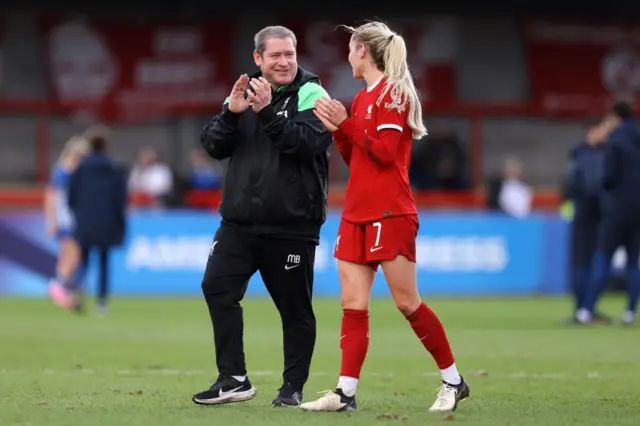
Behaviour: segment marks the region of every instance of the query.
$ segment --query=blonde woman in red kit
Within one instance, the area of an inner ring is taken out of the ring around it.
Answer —
[[[346,27],[352,34],[349,46],[349,59],[355,79],[364,79],[368,86],[357,94],[352,104],[350,118],[341,102],[324,97],[317,100],[315,114],[332,133],[342,157],[350,169],[345,202],[334,255],[337,259],[342,291],[343,318],[340,342],[342,362],[337,388],[314,401],[301,404],[301,409],[308,411],[353,411],[357,409],[355,393],[369,345],[369,302],[376,271],[381,266],[395,303],[441,371],[442,383],[435,402],[429,410],[435,412],[455,411],[459,401],[469,396],[469,386],[458,372],[445,330],[437,315],[419,298],[416,274],[416,238],[419,224],[408,178],[408,173],[413,139],[420,139],[427,134],[422,118],[421,104],[407,65],[407,51],[403,38],[381,23],[371,22],[356,28]]]

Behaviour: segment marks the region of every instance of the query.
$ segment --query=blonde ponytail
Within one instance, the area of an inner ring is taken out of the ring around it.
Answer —
[[[378,107],[389,92],[393,102],[385,103],[384,107],[390,109],[396,108],[401,112],[405,110],[408,102],[408,124],[412,131],[413,139],[420,139],[428,134],[424,124],[422,114],[422,105],[407,63],[407,49],[404,39],[399,35],[391,31],[385,24],[378,22],[370,22],[356,28],[345,26],[347,30],[353,34],[354,40],[365,45],[377,67],[384,73],[387,83],[377,101]]]
[[[407,102],[409,105],[408,120],[408,124],[412,131],[413,139],[420,139],[427,135],[427,130],[424,124],[422,116],[422,107],[421,102],[407,64],[407,52],[405,43],[401,36],[394,34],[384,50],[383,59],[385,66],[384,73],[387,80],[387,84],[378,100],[378,106],[389,91],[392,99],[391,104],[385,104],[384,107],[391,109],[396,108],[400,111],[405,110]]]

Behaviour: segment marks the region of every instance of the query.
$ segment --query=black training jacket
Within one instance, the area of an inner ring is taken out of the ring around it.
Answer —
[[[258,235],[319,241],[319,232],[327,213],[329,148],[332,142],[332,135],[313,113],[314,103],[317,98],[328,94],[321,86],[318,77],[299,67],[293,83],[273,93],[272,103],[256,114],[250,107],[243,114],[236,114],[228,110],[228,97],[223,106],[223,111],[208,122],[201,135],[201,143],[210,156],[219,160],[230,159],[219,209],[223,223],[239,227]]]
[[[604,205],[605,215],[614,215],[614,217],[629,217],[640,221],[640,128],[634,120],[627,119],[609,135],[608,139],[604,146],[604,175],[603,184],[606,190],[604,198]]]

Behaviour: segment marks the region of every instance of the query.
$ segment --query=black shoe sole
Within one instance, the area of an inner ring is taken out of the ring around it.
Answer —
[[[300,404],[294,405],[288,404],[281,402],[274,402],[276,401],[272,402],[272,407],[277,407],[292,408],[296,408],[300,406]]]
[[[255,397],[251,397],[251,398],[239,400],[227,400],[220,402],[210,403],[197,401],[194,397],[191,401],[197,405],[206,406],[211,406],[224,405],[238,403],[247,402],[253,399]]]
[[[245,397],[241,399],[234,399],[232,398],[225,400],[217,402],[208,402],[198,401],[194,395],[192,398],[192,402],[198,405],[209,406],[222,405],[236,403],[246,402],[251,400],[255,398],[255,397],[257,393],[256,391],[254,394],[249,397]]]
[[[284,400],[279,398],[280,397],[276,397],[272,402],[272,407],[283,407],[292,408],[299,407],[301,403],[302,405],[302,400],[300,400],[297,404],[293,403],[288,403]]]
[[[357,411],[357,406],[347,405],[338,410],[335,412],[352,412]]]

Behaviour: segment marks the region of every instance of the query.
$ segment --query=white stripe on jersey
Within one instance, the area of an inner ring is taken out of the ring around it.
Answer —
[[[403,132],[403,128],[400,126],[396,124],[384,124],[377,126],[377,131],[379,131],[385,129],[393,129]]]

